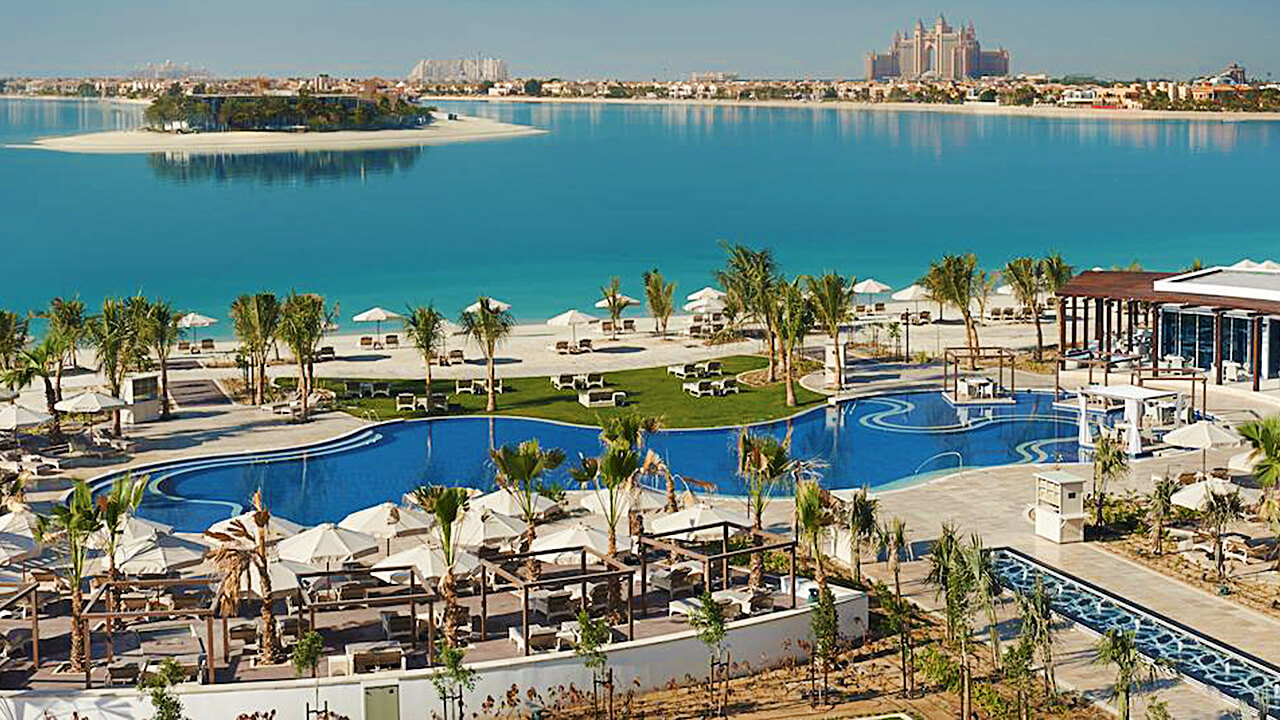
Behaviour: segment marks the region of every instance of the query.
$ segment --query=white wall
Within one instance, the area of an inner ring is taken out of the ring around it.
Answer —
[[[182,686],[177,689],[190,720],[233,720],[239,713],[275,709],[277,720],[305,720],[305,703],[314,703],[315,683],[308,679],[270,682]],[[704,677],[707,666],[707,651],[691,630],[663,636],[615,644],[607,652],[619,688],[649,690],[664,687],[671,681],[683,682],[686,676]],[[570,651],[472,664],[478,673],[476,689],[464,699],[469,712],[477,710],[487,696],[500,702],[512,684],[518,687],[522,697],[530,687],[545,695],[547,690],[571,685],[590,690],[591,674]],[[809,639],[810,613],[803,600],[811,581],[799,582],[798,608],[731,622],[726,644],[734,662],[758,668],[805,657],[798,643]],[[67,693],[52,691],[7,692],[0,696],[0,720],[40,720],[46,709],[62,720],[75,710],[86,720],[151,717],[151,707],[134,688]],[[427,669],[320,679],[320,700],[352,720],[363,720],[363,687],[398,685],[402,720],[423,718],[440,709],[440,702],[430,679],[433,671]],[[841,632],[849,636],[861,635],[868,623],[868,598],[862,593],[833,587]]]

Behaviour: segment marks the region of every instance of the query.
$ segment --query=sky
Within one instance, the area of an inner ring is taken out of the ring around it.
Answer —
[[[1225,3],[1184,0],[954,0],[924,4],[910,0],[335,0],[16,0],[7,3],[0,21],[0,76],[122,74],[146,63],[168,60],[206,67],[219,76],[270,75],[404,76],[417,59],[488,55],[506,58],[514,75],[569,78],[674,79],[693,71],[722,70],[748,77],[860,78],[868,50],[883,50],[895,30],[944,12],[953,25],[973,19],[983,46],[1009,49],[1014,73],[1089,74],[1110,78],[1189,77],[1214,72],[1236,60],[1255,77],[1280,76],[1280,44],[1273,42],[1280,23],[1280,0],[1231,0]]]

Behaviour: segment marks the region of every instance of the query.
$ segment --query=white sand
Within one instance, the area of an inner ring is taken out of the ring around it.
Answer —
[[[458,142],[488,140],[541,134],[546,131],[531,127],[499,122],[491,119],[460,116],[457,120],[440,119],[422,129],[285,133],[257,131],[175,134],[142,130],[114,131],[37,139],[33,144],[9,147],[33,148],[75,153],[116,154],[169,152],[202,153],[258,153],[329,150],[360,150],[437,145]]]
[[[1148,121],[1153,120],[1189,120],[1215,123],[1249,121],[1280,121],[1280,112],[1219,112],[1070,108],[1047,106],[1028,107],[981,104],[966,105],[888,102],[876,103],[848,101],[794,101],[778,100],[758,101],[746,100],[577,98],[506,96],[499,97],[479,96],[423,96],[422,100],[440,102],[457,101],[592,104],[667,105],[745,107],[820,110],[824,109],[869,112],[909,112],[1072,119]]]

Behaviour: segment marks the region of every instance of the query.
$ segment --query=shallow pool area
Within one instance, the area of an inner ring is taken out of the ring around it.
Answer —
[[[561,447],[570,460],[601,453],[599,429],[523,418],[474,416],[383,423],[326,443],[277,451],[194,459],[162,464],[136,471],[150,475],[150,487],[139,514],[186,531],[199,531],[240,511],[251,494],[261,487],[274,513],[306,525],[338,520],[351,512],[388,500],[398,502],[405,492],[426,482],[492,489],[494,475],[487,456],[490,448],[535,438],[545,447]],[[906,484],[960,468],[1077,459],[1074,413],[1053,407],[1050,393],[1019,392],[1016,403],[955,408],[934,391],[872,396],[808,411],[791,418],[750,427],[752,432],[790,438],[793,458],[820,462],[825,485],[834,489],[867,486],[883,489]],[[690,430],[664,430],[650,436],[646,442],[678,476],[714,484],[719,495],[740,495],[743,487],[736,473],[738,427]],[[549,478],[568,486],[567,468],[561,468]]]

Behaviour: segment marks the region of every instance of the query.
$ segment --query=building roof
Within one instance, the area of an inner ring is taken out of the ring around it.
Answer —
[[[1184,274],[1155,272],[1107,271],[1087,271],[1078,275],[1057,291],[1056,296],[1065,298],[1076,297],[1128,300],[1245,310],[1271,315],[1280,315],[1280,272],[1269,273],[1275,283],[1274,290],[1251,291],[1239,276],[1244,271],[1238,268],[1218,267]],[[1204,277],[1223,281],[1194,283],[1195,277]],[[1253,280],[1248,282],[1273,282]]]
[[[1173,292],[1197,295],[1211,295],[1237,297],[1243,299],[1264,300],[1280,303],[1280,268],[1269,262],[1264,264],[1252,263],[1247,264],[1242,263],[1229,267],[1216,267],[1188,273],[1153,282],[1153,288],[1158,292]]]
[[[1126,384],[1109,386],[1093,385],[1081,389],[1079,393],[1098,397],[1103,397],[1121,400],[1132,400],[1143,401],[1176,396],[1180,393],[1173,390],[1163,390],[1142,386]]]

